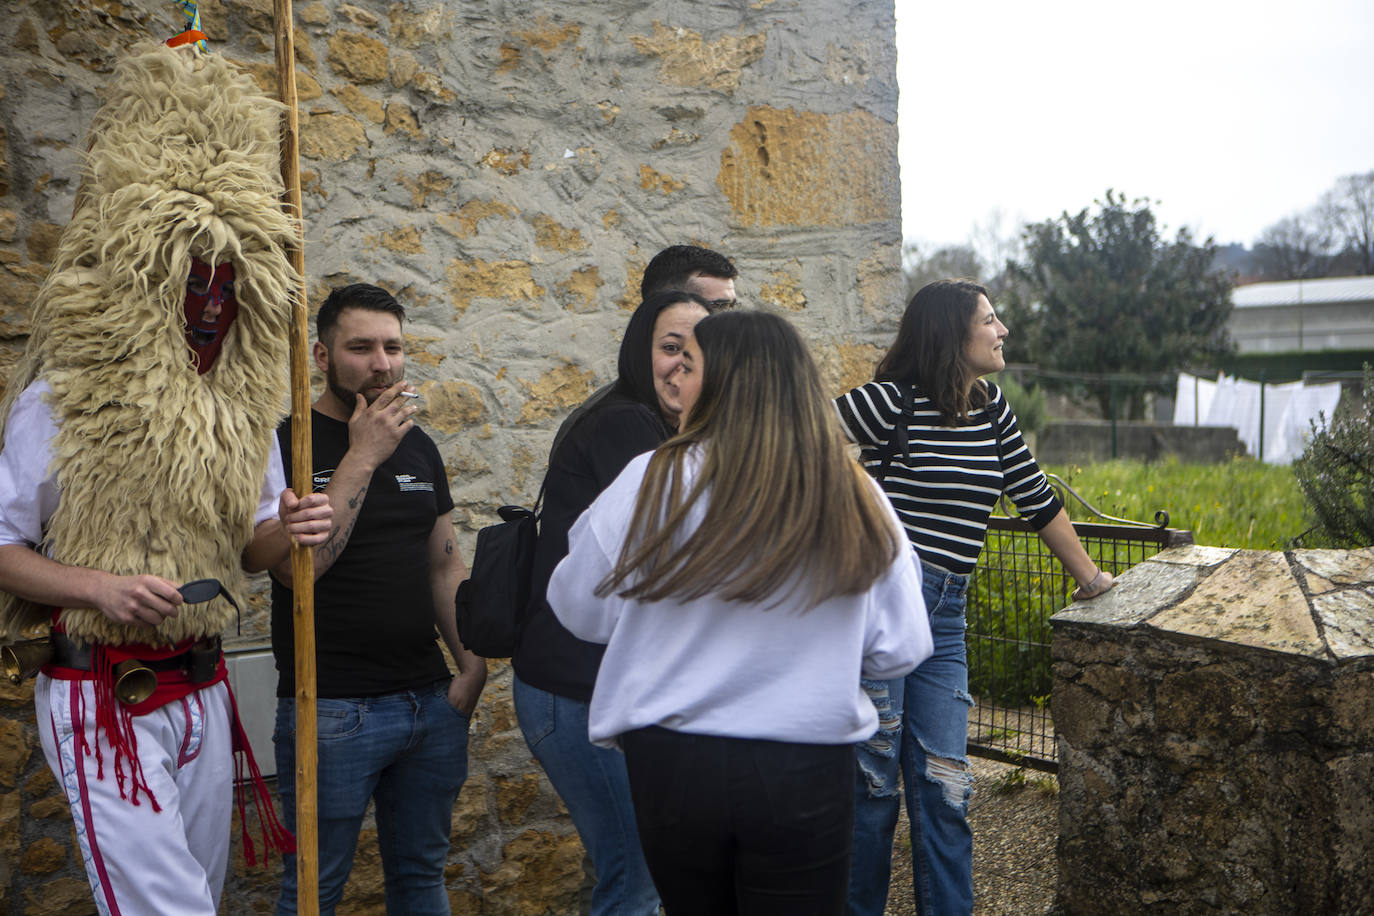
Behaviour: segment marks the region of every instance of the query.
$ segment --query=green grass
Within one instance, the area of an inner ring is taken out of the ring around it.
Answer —
[[[1060,476],[1097,508],[1108,514],[1151,523],[1157,510],[1168,511],[1171,527],[1191,530],[1198,545],[1270,550],[1289,549],[1300,535],[1302,548],[1334,546],[1307,532],[1311,524],[1305,500],[1289,467],[1268,465],[1247,458],[1212,464],[1184,464],[1172,459],[1154,463],[1120,460],[1085,466],[1047,466],[1045,470]],[[1091,520],[1090,513],[1077,504],[1068,506],[1074,520]]]

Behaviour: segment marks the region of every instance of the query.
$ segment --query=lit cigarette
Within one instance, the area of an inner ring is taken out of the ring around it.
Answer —
[[[404,391],[400,393],[401,396],[409,398],[419,398],[420,394],[417,392]]]

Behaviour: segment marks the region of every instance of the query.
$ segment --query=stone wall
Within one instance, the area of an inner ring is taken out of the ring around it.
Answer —
[[[1166,551],[1122,574],[1116,589],[1099,599],[1074,605],[1053,617],[1053,714],[1059,742],[1060,818],[1057,912],[1071,914],[1130,913],[1374,913],[1374,589],[1374,547],[1356,551],[1310,550],[1288,554],[1188,546]]]
[[[1116,458],[1155,461],[1172,456],[1180,461],[1201,463],[1226,461],[1247,452],[1235,427],[1181,426],[1158,422],[1120,421],[1115,424]],[[1112,441],[1113,431],[1110,420],[1069,420],[1051,422],[1039,433],[1035,455],[1040,462],[1048,464],[1083,464],[1113,459]]]
[[[386,285],[408,306],[409,375],[424,394],[422,421],[441,446],[457,503],[454,516],[465,550],[501,503],[533,501],[554,429],[568,409],[613,375],[616,346],[646,261],[667,243],[703,243],[735,258],[743,302],[786,312],[811,342],[832,391],[864,381],[900,315],[901,293],[893,0],[743,0],[646,4],[628,1],[314,2],[295,7],[308,296],[315,306],[330,287],[361,280]],[[28,309],[71,208],[86,129],[115,56],[136,41],[181,30],[181,14],[170,2],[79,0],[66,5],[6,0],[0,10],[0,374],[13,364],[28,331]],[[460,800],[449,877],[455,912],[573,913],[584,878],[576,834],[515,728],[506,665],[495,664],[472,734],[472,774]],[[41,761],[27,688],[0,693],[0,913],[80,912],[85,893],[62,805]],[[200,11],[214,50],[242,63],[264,87],[273,87],[271,4],[262,0],[206,0]],[[364,837],[349,912],[381,912],[376,856]],[[233,912],[265,911],[276,873],[246,877],[240,861],[231,880]],[[243,624],[244,641],[261,640],[267,629],[260,595]]]

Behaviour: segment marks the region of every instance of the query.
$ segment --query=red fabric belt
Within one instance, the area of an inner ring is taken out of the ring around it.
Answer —
[[[40,669],[48,676],[60,680],[94,681],[95,697],[95,731],[104,733],[115,754],[114,767],[122,799],[129,781],[128,799],[136,805],[140,794],[146,794],[155,811],[161,810],[143,775],[131,724],[131,717],[143,715],[220,682],[225,682],[231,706],[230,725],[235,762],[235,780],[240,788],[237,796],[245,860],[250,867],[259,861],[251,835],[246,807],[250,797],[257,811],[263,846],[263,865],[272,851],[286,854],[295,852],[295,839],[280,822],[242,726],[222,652],[218,657],[212,678],[193,682],[184,667],[179,665],[163,670],[155,670],[157,685],[153,693],[140,704],[122,705],[114,696],[112,672],[123,661],[135,659],[145,662],[161,662],[187,653],[195,641],[191,639],[174,646],[131,644],[118,646],[92,645],[88,670],[49,664]],[[102,756],[98,740],[93,748],[84,733],[78,736],[77,755],[94,753],[97,763],[97,778],[104,778]],[[54,634],[61,633],[55,608],[53,614]]]
[[[42,671],[49,676],[61,680],[100,680],[105,672],[124,661],[133,659],[156,663],[171,660],[188,652],[196,640],[187,640],[174,646],[156,646],[145,644],[127,644],[119,646],[92,646],[92,663],[89,669],[68,667],[53,663],[43,666]],[[180,666],[154,671],[158,686],[147,699],[138,704],[123,706],[132,715],[144,715],[169,703],[184,698],[198,689],[227,680],[227,669],[221,652],[212,677],[207,680],[193,682],[186,671]]]

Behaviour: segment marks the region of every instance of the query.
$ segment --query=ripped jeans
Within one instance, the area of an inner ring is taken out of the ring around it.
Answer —
[[[849,893],[849,913],[859,916],[882,916],[887,901],[894,836],[900,805],[899,771],[904,785],[910,830],[916,912],[925,916],[958,916],[972,912],[972,834],[966,817],[973,786],[966,755],[967,721],[973,702],[969,694],[965,636],[965,592],[969,578],[922,563],[923,587],[934,644],[934,654],[905,678],[889,682],[864,680],[863,686],[879,712],[880,730],[867,742],[856,746],[858,761],[854,842]]]

